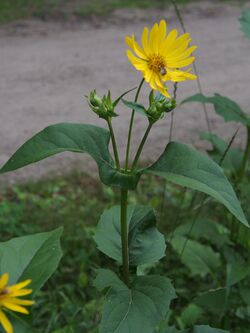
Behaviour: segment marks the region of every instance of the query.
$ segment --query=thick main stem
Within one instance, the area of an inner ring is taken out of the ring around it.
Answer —
[[[248,126],[247,129],[247,142],[241,166],[241,169],[239,175],[239,181],[241,181],[244,176],[246,169],[248,161],[250,158],[250,126]]]
[[[117,169],[120,170],[120,164],[118,152],[115,138],[113,129],[112,125],[111,120],[109,117],[107,121],[109,129],[112,143],[114,154],[114,156],[116,164]]]
[[[128,170],[129,158],[130,149],[131,141],[132,131],[134,120],[135,110],[132,110],[132,112],[130,122],[128,134],[127,146],[126,151],[125,169],[126,172]],[[143,78],[140,83],[139,87],[138,87],[134,101],[135,102],[137,102],[142,86],[144,82],[144,78]]]
[[[133,171],[136,167],[140,157],[141,153],[146,141],[153,124],[154,123],[149,123],[149,124],[143,137],[139,147],[138,149],[132,165],[132,169]]]
[[[128,206],[127,200],[128,194],[128,190],[122,189],[121,190],[121,214],[120,218],[121,224],[121,232],[122,252],[122,259],[123,279],[124,281],[128,286],[129,282],[129,258],[128,239],[128,235],[127,214],[127,204]]]

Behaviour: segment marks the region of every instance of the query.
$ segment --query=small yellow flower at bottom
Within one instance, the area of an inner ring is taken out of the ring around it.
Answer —
[[[22,299],[18,297],[29,295],[32,293],[32,289],[25,289],[31,282],[31,280],[26,280],[22,282],[18,283],[14,285],[8,286],[9,276],[6,272],[0,278],[0,323],[4,329],[8,333],[13,333],[13,327],[10,321],[6,315],[4,310],[8,310],[24,314],[28,314],[30,312],[24,307],[34,305],[34,301]]]
[[[188,68],[182,71],[182,68],[188,66],[194,62],[195,58],[192,54],[197,47],[195,46],[189,46],[191,39],[189,34],[185,33],[179,36],[177,30],[172,30],[167,35],[167,23],[162,19],[159,24],[155,23],[150,31],[147,27],[144,28],[141,40],[142,47],[137,43],[133,34],[131,37],[127,36],[125,40],[130,49],[127,52],[128,59],[137,70],[142,72],[143,77],[153,90],[158,90],[163,95],[170,99],[170,95],[166,86],[165,87],[165,82],[169,81],[176,82],[181,82],[187,80],[194,80],[198,77],[190,72],[192,68]]]

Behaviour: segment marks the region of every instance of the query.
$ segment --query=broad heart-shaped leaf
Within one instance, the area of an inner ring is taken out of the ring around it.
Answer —
[[[131,266],[136,266],[157,261],[165,255],[165,248],[166,248],[164,236],[156,229],[156,218],[153,210],[147,206],[129,205],[127,215],[129,246],[129,260]],[[105,210],[101,217],[96,230],[94,238],[99,250],[115,260],[120,264],[122,263],[122,253],[120,227],[120,206],[114,206],[109,209]]]
[[[136,333],[140,332],[147,333],[152,333],[157,325],[165,316],[169,309],[170,301],[176,297],[175,292],[171,284],[170,280],[164,277],[155,275],[149,276],[142,276],[135,278],[130,289],[122,282],[118,283],[119,279],[114,273],[104,269],[98,270],[98,282],[96,285],[99,290],[110,287],[104,306],[99,333]],[[113,277],[114,282],[111,281]]]
[[[209,273],[213,272],[215,270],[221,265],[219,253],[216,253],[211,247],[204,245],[192,240],[188,240],[186,243],[186,238],[178,236],[171,239],[171,244],[177,253],[182,254],[181,259],[183,263],[188,267],[193,275],[199,275],[204,276]],[[183,252],[184,245],[185,248]]]
[[[242,14],[239,20],[241,25],[241,30],[244,32],[246,37],[250,39],[250,10],[243,9]]]
[[[211,196],[226,206],[231,213],[242,223],[248,227],[248,223],[243,212],[240,204],[231,185],[225,176],[221,168],[213,161],[209,157],[186,145],[175,142],[170,142],[161,156],[151,167],[143,172],[155,174],[179,185],[203,192]]]
[[[62,255],[60,244],[60,237],[62,233],[62,227],[53,231],[15,238],[5,242],[0,243],[0,275],[6,272],[10,277],[9,283],[11,284],[28,279],[32,279],[32,282],[30,286],[33,290],[33,295],[36,293],[54,272],[57,267]]]
[[[120,186],[129,189],[134,189],[136,186],[140,176],[141,172],[139,172],[129,175],[119,172],[115,169],[113,160],[109,152],[108,148],[110,137],[110,133],[105,129],[91,125],[81,124],[63,123],[61,124],[51,125],[35,135],[20,147],[0,170],[0,174],[18,169],[56,154],[67,151],[78,153],[88,153],[97,163],[99,170],[100,178],[103,183],[110,186]]]
[[[197,102],[208,103],[213,104],[215,111],[219,116],[223,117],[225,121],[233,121],[242,123],[243,125],[250,126],[250,117],[246,114],[245,114],[237,103],[230,99],[219,94],[215,93],[215,95],[211,97],[207,97],[202,94],[198,93],[184,100],[182,103],[193,102]]]
[[[209,155],[218,163],[221,159],[225,152],[228,146],[228,143],[219,137],[215,134],[211,134],[207,132],[201,132],[199,137],[203,140],[206,140],[210,142],[213,146],[213,150],[209,150]],[[240,170],[243,157],[243,153],[239,150],[234,148],[230,148],[227,152],[223,161],[221,165],[222,165],[223,169],[228,169],[231,171],[236,172]]]

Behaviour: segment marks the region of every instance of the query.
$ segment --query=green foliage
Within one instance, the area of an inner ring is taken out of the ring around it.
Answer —
[[[212,144],[213,148],[213,149],[208,151],[209,155],[218,163],[221,161],[222,157],[226,151],[228,146],[228,143],[219,137],[215,134],[211,134],[207,132],[201,132],[200,137],[202,140],[206,140],[210,142]],[[243,158],[243,152],[242,152],[235,148],[230,148],[227,152],[223,161],[221,165],[225,169],[235,173],[239,172]]]
[[[21,146],[0,170],[0,174],[2,173],[9,172],[62,152],[68,151],[78,153],[88,153],[96,162],[98,166],[100,178],[103,183],[108,185],[119,186],[130,189],[135,189],[139,179],[141,172],[131,174],[127,174],[123,172],[119,172],[115,169],[113,160],[109,153],[108,146],[110,138],[109,132],[102,128],[93,125],[77,124],[64,123],[49,126],[34,136]]]
[[[60,237],[62,233],[62,229],[61,228],[54,231],[15,238],[5,242],[0,243],[0,256],[1,260],[0,265],[0,274],[7,272],[10,276],[10,282],[11,284],[28,279],[32,279],[31,287],[34,295],[48,279],[57,267],[62,255],[60,244]]]
[[[137,266],[157,261],[163,257],[164,257],[166,248],[164,236],[156,229],[156,218],[152,209],[146,206],[142,206],[128,205],[128,222],[129,254],[129,261],[131,266]],[[121,244],[120,210],[120,206],[113,206],[111,209],[105,210],[101,217],[95,232],[94,239],[97,245],[98,249],[110,257],[116,260],[120,264],[122,263]]]
[[[114,332],[118,333],[137,332],[143,327],[143,331],[146,333],[152,333],[156,326],[165,316],[169,308],[170,303],[176,296],[173,288],[169,279],[161,276],[142,276],[135,278],[130,288],[129,288],[112,272],[103,269],[98,271],[98,274],[96,284],[99,290],[111,287],[107,294],[102,319],[100,326],[100,333],[110,333]]]
[[[207,97],[201,94],[197,94],[190,97],[184,100],[182,103],[193,102],[197,102],[213,104],[215,112],[220,116],[227,122],[228,121],[233,121],[241,123],[246,126],[250,126],[250,117],[246,114],[245,114],[237,103],[230,99],[226,97],[219,94],[215,93],[213,97]]]
[[[242,14],[239,20],[241,25],[241,29],[244,33],[247,38],[250,38],[250,10],[244,9],[242,12]]]
[[[192,275],[199,275],[204,276],[209,273],[211,273],[219,267],[220,267],[221,263],[219,254],[214,251],[211,247],[204,245],[192,240],[188,240],[183,237],[177,236],[172,239],[171,244],[176,251],[181,255],[181,259],[184,265],[186,265],[190,270]]]
[[[245,217],[239,202],[235,194],[231,185],[225,176],[221,168],[206,156],[191,148],[183,144],[172,142],[167,145],[167,146],[164,152],[161,156],[146,172],[155,174],[179,185],[203,192],[213,197],[226,206],[231,213],[242,223],[248,226],[248,223]]]

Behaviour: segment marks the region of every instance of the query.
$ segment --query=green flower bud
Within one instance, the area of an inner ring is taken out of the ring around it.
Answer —
[[[174,100],[169,100],[164,97],[165,96],[160,95],[160,94],[155,97],[154,98],[153,93],[151,93],[150,100],[150,105],[147,111],[146,112],[148,116],[149,121],[152,123],[156,122],[157,121],[161,118],[163,117],[164,113],[166,113],[172,111],[176,106],[176,101]]]
[[[93,90],[90,94],[89,96],[86,96],[90,107],[99,117],[107,120],[108,118],[113,117],[118,115],[114,112],[114,104],[111,99],[111,95],[109,90],[107,97],[105,94],[102,99],[97,95],[96,90]]]

